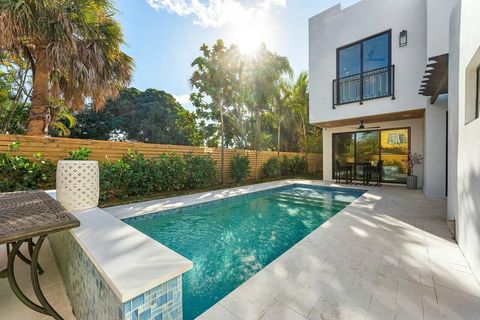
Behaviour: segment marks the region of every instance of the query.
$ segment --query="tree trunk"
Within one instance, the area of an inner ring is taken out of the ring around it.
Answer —
[[[260,131],[260,123],[259,110],[259,106],[257,105],[255,109],[256,125],[255,143],[256,155],[256,180],[260,179],[259,178],[258,173],[258,163],[259,151]]]
[[[30,112],[28,120],[28,124],[27,135],[40,136],[47,135],[48,131],[48,127],[51,119],[48,106],[49,92],[49,85],[50,69],[47,62],[45,49],[36,50],[35,58],[36,58],[33,80],[32,96]]]
[[[221,131],[221,183],[224,184],[224,125],[223,110],[223,106],[220,106],[220,113]]]
[[[281,128],[281,121],[278,122],[277,135],[277,157],[281,156],[280,155],[280,144]]]
[[[306,124],[302,116],[302,122],[304,138],[305,157],[306,167],[306,172],[308,175],[308,146],[307,135]]]

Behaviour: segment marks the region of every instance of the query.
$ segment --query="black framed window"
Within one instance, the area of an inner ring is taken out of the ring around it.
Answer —
[[[393,71],[391,65],[391,32],[390,30],[337,49],[337,78],[334,82],[334,92],[335,98],[334,105],[349,103],[389,96],[393,96],[392,81],[393,83]]]

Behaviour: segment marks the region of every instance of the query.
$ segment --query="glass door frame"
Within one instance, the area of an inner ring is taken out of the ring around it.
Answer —
[[[361,130],[340,132],[332,133],[332,175],[334,178],[335,174],[336,153],[335,146],[335,140],[336,136],[343,134],[353,134],[354,138],[354,153],[353,155],[355,160],[352,174],[355,181],[361,181],[356,177],[357,149],[357,138],[356,134],[363,132],[379,132],[379,151],[378,149],[379,160],[382,160],[382,153],[381,136],[383,131],[400,130],[408,130],[408,154],[411,154],[411,127],[391,127],[393,128],[367,129]],[[406,184],[401,182],[396,182],[388,181],[388,183],[399,184]],[[383,179],[383,177],[381,182],[385,182]]]

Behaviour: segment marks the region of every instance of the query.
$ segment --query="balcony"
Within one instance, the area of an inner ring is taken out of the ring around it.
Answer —
[[[358,102],[362,105],[363,101],[387,97],[392,97],[392,100],[395,99],[395,92],[394,88],[395,82],[395,65],[381,68],[333,80],[333,109],[340,105]]]

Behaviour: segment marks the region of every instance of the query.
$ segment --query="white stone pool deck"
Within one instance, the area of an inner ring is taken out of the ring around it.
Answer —
[[[202,315],[200,319],[285,319],[289,320],[306,319],[480,319],[480,288],[459,248],[451,238],[446,226],[446,203],[444,199],[426,199],[421,190],[412,191],[399,186],[383,186],[379,188],[370,187],[368,192],[324,224]],[[291,182],[270,183],[147,202],[108,209],[113,215],[122,218],[264,189]],[[68,319],[72,318],[62,284],[52,260],[47,246],[39,261],[50,271],[40,277],[53,306],[61,311]],[[7,279],[0,281],[0,319],[46,319],[45,316],[31,312],[19,302],[9,289]],[[0,268],[5,265],[3,246],[1,250]],[[20,267],[17,275],[27,274],[27,267]]]

